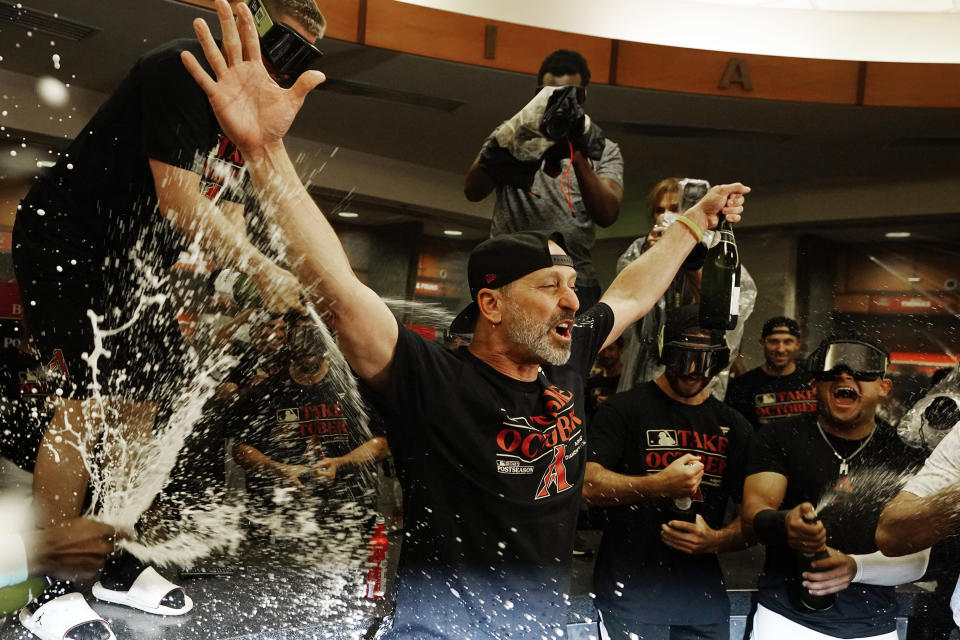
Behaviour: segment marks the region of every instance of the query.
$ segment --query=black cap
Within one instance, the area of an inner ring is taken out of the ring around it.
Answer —
[[[794,319],[786,317],[774,317],[767,320],[762,327],[761,340],[774,333],[787,333],[796,337],[800,338],[800,331],[798,323]]]
[[[562,233],[547,231],[524,231],[494,236],[481,243],[471,251],[468,263],[468,280],[472,301],[450,324],[450,332],[460,334],[473,334],[478,312],[477,297],[481,289],[497,289],[537,270],[557,265],[574,267],[573,262],[569,255],[556,255],[550,253],[548,242],[552,240],[566,251]]]

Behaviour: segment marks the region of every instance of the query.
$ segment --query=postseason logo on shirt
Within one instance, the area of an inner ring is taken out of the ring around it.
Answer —
[[[584,445],[581,419],[574,413],[574,393],[552,386],[543,391],[547,415],[517,418],[506,417],[497,437],[497,472],[506,475],[542,475],[535,492],[535,499],[539,500],[574,489],[576,480],[574,474],[568,472],[567,461],[579,455]]]

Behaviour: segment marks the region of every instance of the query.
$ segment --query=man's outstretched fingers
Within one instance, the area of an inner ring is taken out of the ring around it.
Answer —
[[[181,59],[184,65],[190,74],[208,97],[211,96],[216,87],[216,83],[191,53],[184,50],[181,54]]]
[[[261,55],[259,37],[253,17],[248,6],[244,3],[240,3],[237,8],[237,25],[239,30],[239,34],[243,50],[243,59],[247,61],[261,61]]]
[[[216,76],[219,77],[226,71],[227,65],[206,21],[201,18],[198,18],[193,21],[193,26],[206,58]]]
[[[240,37],[233,19],[233,14],[227,1],[225,0],[216,0],[215,5],[217,14],[221,27],[223,48],[226,59],[228,65],[232,65],[237,63],[243,59],[243,52]]]
[[[311,91],[326,80],[325,74],[317,70],[309,70],[300,75],[290,90],[298,97],[301,103],[309,93]]]

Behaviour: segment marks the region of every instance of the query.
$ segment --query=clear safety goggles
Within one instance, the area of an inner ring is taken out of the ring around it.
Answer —
[[[847,340],[835,342],[819,347],[811,356],[808,362],[808,367],[810,371],[817,379],[824,380],[833,378],[842,371],[848,372],[856,381],[874,381],[884,376],[886,372],[888,361],[887,354],[873,345],[855,340]]]

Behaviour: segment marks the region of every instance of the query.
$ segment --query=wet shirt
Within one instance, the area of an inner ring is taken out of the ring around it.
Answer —
[[[785,376],[769,376],[759,367],[752,370],[741,376],[731,379],[727,393],[726,402],[746,417],[757,430],[768,424],[779,422],[807,414],[815,414],[817,410],[817,402],[814,392],[809,383],[812,377],[806,370],[798,366],[792,374]]]
[[[382,414],[403,489],[404,529],[397,586],[395,620],[388,638],[523,639],[555,638],[566,626],[569,569],[586,455],[584,380],[614,321],[611,309],[601,302],[578,318],[573,333],[571,357],[565,366],[543,366],[537,380],[524,382],[503,375],[472,355],[466,346],[452,352],[401,326],[388,388],[381,395]]]
[[[303,386],[293,381],[286,369],[257,384],[254,392],[234,408],[231,422],[239,442],[252,446],[273,460],[292,465],[310,465],[324,458],[341,457],[372,437],[345,409],[337,389],[325,378],[315,385]],[[338,473],[337,479],[333,484],[314,483],[313,493],[328,500],[353,500],[366,499],[372,489],[363,474],[349,473],[342,476]],[[279,482],[273,475],[265,476],[249,473],[247,477],[247,492],[257,499],[269,499]]]
[[[492,236],[526,230],[547,230],[563,233],[567,251],[573,259],[578,275],[577,285],[583,287],[599,285],[590,254],[595,238],[595,225],[582,199],[578,181],[569,159],[564,159],[560,176],[554,178],[540,170],[536,171],[534,182],[529,191],[508,185],[499,184],[496,189],[496,199],[493,213],[491,231]],[[619,146],[607,138],[600,161],[590,161],[599,179],[610,179],[618,184],[623,185],[623,159]],[[569,192],[572,207],[567,201],[565,190]]]
[[[920,467],[926,455],[925,450],[908,447],[888,424],[879,422],[872,438],[863,450],[849,461],[849,475],[840,476],[840,463],[830,446],[841,456],[848,457],[867,440],[846,440],[827,434],[828,445],[817,426],[816,417],[810,416],[764,427],[755,437],[748,466],[748,474],[772,472],[787,476],[788,483],[781,509],[790,509],[803,502],[814,504],[827,531],[827,545],[847,554],[868,554],[877,551],[874,536],[880,513],[887,502],[895,496],[903,482]],[[811,629],[839,638],[858,638],[887,633],[895,629],[896,601],[894,588],[854,583],[839,593],[833,607],[825,611],[808,612],[792,604],[798,583],[794,567],[795,553],[784,543],[780,545],[768,545],[764,570],[759,581],[759,602],[769,609]]]
[[[728,500],[740,503],[752,428],[741,415],[711,396],[702,405],[685,405],[670,398],[652,381],[610,398],[598,411],[589,428],[589,460],[619,474],[635,476],[654,475],[685,454],[699,455],[706,470],[692,507],[714,529],[722,528]],[[652,624],[712,624],[728,620],[729,603],[716,555],[691,555],[669,548],[660,538],[661,524],[678,518],[672,499],[660,499],[604,510],[604,534],[597,558],[594,580],[597,607],[621,618]]]
[[[75,139],[59,162],[36,181],[15,224],[15,243],[25,244],[36,254],[64,262],[65,257],[100,267],[107,252],[123,258],[138,241],[165,266],[171,264],[186,244],[178,232],[158,214],[155,187],[148,160],[152,159],[202,175],[199,190],[209,198],[242,201],[246,178],[239,149],[222,133],[205,95],[181,63],[180,52],[189,50],[210,71],[198,41],[181,39],[166,44],[144,55]]]

